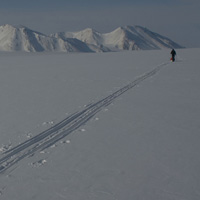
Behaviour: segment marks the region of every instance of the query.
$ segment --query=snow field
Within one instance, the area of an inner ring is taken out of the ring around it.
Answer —
[[[27,134],[31,132],[32,137],[51,126],[50,122],[57,123],[68,115],[84,109],[85,105],[89,105],[106,97],[164,63],[168,64],[133,88],[114,100],[112,104],[106,107],[85,124],[62,140],[44,151],[22,160],[10,171],[0,175],[0,194],[4,200],[11,199],[77,199],[160,199],[169,200],[190,199],[195,200],[199,199],[199,122],[199,102],[200,98],[199,89],[199,49],[177,50],[178,57],[175,63],[169,62],[169,51],[128,52],[101,54],[0,54],[0,61],[1,71],[0,76],[1,84],[0,91],[2,95],[1,102],[2,115],[0,116],[2,149],[13,147],[27,139]],[[27,192],[18,193],[23,190]]]

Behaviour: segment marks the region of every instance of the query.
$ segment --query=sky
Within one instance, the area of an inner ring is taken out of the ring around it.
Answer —
[[[138,25],[146,27],[152,31],[168,37],[178,43],[186,47],[200,47],[200,42],[199,38],[200,32],[200,0],[119,0],[0,0],[0,25],[8,24],[15,25],[24,25],[33,30],[48,34],[64,31],[78,31],[89,27],[103,33],[109,32],[121,26],[130,25]]]

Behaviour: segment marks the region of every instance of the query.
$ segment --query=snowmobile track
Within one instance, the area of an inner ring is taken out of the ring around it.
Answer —
[[[110,104],[116,99],[120,96],[140,83],[156,74],[162,67],[166,66],[169,62],[160,65],[156,67],[152,70],[138,77],[132,82],[121,88],[115,92],[104,98],[94,103],[90,104],[82,110],[73,114],[46,130],[18,145],[4,152],[2,157],[0,159],[0,174],[3,173],[21,160],[32,155],[37,152],[45,149],[51,146],[71,133],[76,130],[83,125],[88,121],[97,113]]]

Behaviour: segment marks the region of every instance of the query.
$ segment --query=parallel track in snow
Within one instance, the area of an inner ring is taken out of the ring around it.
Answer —
[[[160,69],[168,64],[168,62],[160,65],[156,67],[152,70],[138,77],[132,82],[121,88],[115,92],[104,98],[96,102],[89,105],[82,110],[73,114],[46,130],[18,145],[4,152],[3,155],[0,159],[0,174],[3,173],[21,160],[32,155],[37,152],[45,149],[51,146],[71,133],[76,130],[83,125],[88,121],[97,113],[110,104],[116,99],[120,96],[140,83],[156,74]]]

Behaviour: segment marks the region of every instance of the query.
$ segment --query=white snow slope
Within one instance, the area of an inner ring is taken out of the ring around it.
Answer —
[[[169,50],[124,52],[101,54],[81,54],[49,53],[42,54],[12,53],[0,53],[0,91],[1,95],[0,136],[1,145],[0,164],[0,199],[5,200],[61,200],[65,199],[70,200],[99,200],[124,199],[129,200],[138,199],[153,200],[157,199],[168,200],[200,200],[200,160],[199,156],[200,146],[200,122],[200,94],[199,89],[200,81],[199,77],[200,49],[185,49],[177,51],[177,59],[175,63],[169,62]]]

